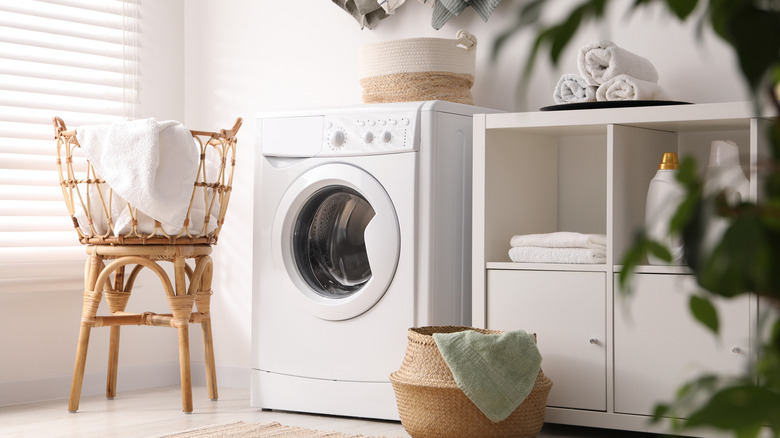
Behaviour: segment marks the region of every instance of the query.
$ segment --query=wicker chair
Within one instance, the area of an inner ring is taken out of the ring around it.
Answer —
[[[242,122],[239,117],[232,129],[215,132],[191,131],[195,144],[200,150],[199,167],[186,217],[180,229],[174,233],[117,196],[83,156],[75,130],[68,130],[62,119],[54,117],[58,167],[62,192],[80,242],[86,246],[85,286],[80,331],[68,410],[76,413],[79,405],[90,333],[93,327],[111,327],[106,396],[112,399],[116,394],[116,386],[120,330],[121,325],[143,325],[177,328],[183,411],[189,413],[193,411],[188,333],[189,324],[199,323],[202,329],[209,398],[218,399],[210,316],[210,305],[212,273],[211,245],[216,244],[224,219],[231,191],[235,160],[236,134]],[[124,312],[135,281],[142,268],[149,268],[160,280],[171,311],[167,314]],[[110,315],[97,316],[98,306],[104,294]],[[161,262],[173,262],[173,282],[161,266]],[[120,209],[125,216],[125,225],[118,228],[115,221]]]

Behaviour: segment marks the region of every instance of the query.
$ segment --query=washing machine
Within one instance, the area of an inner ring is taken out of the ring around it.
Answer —
[[[255,190],[254,199],[251,403],[252,407],[335,415],[398,420],[398,413],[389,374],[400,367],[406,348],[408,327],[470,324],[471,171],[472,115],[491,110],[460,104],[435,101],[427,102],[380,104],[258,115]]]

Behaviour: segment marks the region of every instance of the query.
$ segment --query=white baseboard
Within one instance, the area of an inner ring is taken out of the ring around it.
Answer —
[[[218,387],[234,388],[245,389],[249,390],[250,386],[251,375],[249,367],[244,368],[240,367],[222,366],[217,366],[217,377]],[[206,385],[205,363],[199,362],[197,363],[192,363],[192,381],[193,385]],[[177,380],[174,384],[179,384]]]
[[[221,387],[245,389],[249,392],[251,381],[251,371],[249,367],[237,367],[217,366],[217,378],[218,386]],[[203,374],[205,376],[205,369]]]
[[[66,400],[69,396],[72,376],[54,376],[36,379],[0,382],[0,406],[5,406],[52,400]],[[168,386],[179,385],[179,368],[178,363],[166,363],[153,365],[124,368],[120,367],[118,371],[117,386],[118,391],[128,391]],[[250,381],[250,369],[237,367],[223,367],[217,366],[217,381],[219,387],[240,388],[249,389]],[[82,396],[105,394],[106,370],[93,372],[85,373],[82,389]],[[192,379],[193,385],[206,385],[205,365],[195,361],[192,365]]]
[[[69,395],[72,377],[62,375],[29,380],[0,382],[0,406],[14,405],[48,400],[67,399]],[[161,364],[126,368],[119,367],[117,380],[119,391],[135,390],[174,385],[178,383],[179,379],[178,363]],[[82,396],[101,394],[105,393],[106,377],[106,370],[85,373],[82,388]]]

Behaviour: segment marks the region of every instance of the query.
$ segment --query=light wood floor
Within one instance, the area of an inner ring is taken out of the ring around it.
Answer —
[[[138,391],[120,392],[115,400],[108,400],[102,396],[92,396],[82,397],[79,412],[74,414],[67,411],[67,402],[63,400],[35,403],[5,407],[0,407],[0,437],[36,438],[41,437],[103,437],[120,438],[153,437],[199,427],[241,421],[264,423],[275,421],[285,425],[305,427],[322,430],[388,437],[409,437],[399,422],[379,421],[274,411],[263,411],[249,406],[249,390],[220,388],[220,401],[209,401],[205,387],[193,387],[194,413],[186,415],[180,411],[181,401],[179,387],[167,387]],[[577,428],[546,424],[539,437],[552,438],[613,437],[630,438],[651,437],[651,435],[583,428]]]

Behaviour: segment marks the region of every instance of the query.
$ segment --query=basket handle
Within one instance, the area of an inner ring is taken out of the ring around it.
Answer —
[[[463,29],[459,29],[456,34],[456,38],[457,46],[463,47],[466,51],[473,49],[477,44],[477,40],[475,36],[469,32]]]
[[[52,120],[54,126],[55,132],[55,138],[60,137],[61,133],[67,130],[67,128],[63,119],[58,116],[54,116]]]
[[[229,139],[234,137],[235,136],[242,125],[243,122],[241,117],[238,117],[234,125],[230,130],[226,130],[222,129],[220,132],[221,136],[225,136],[224,137]]]

